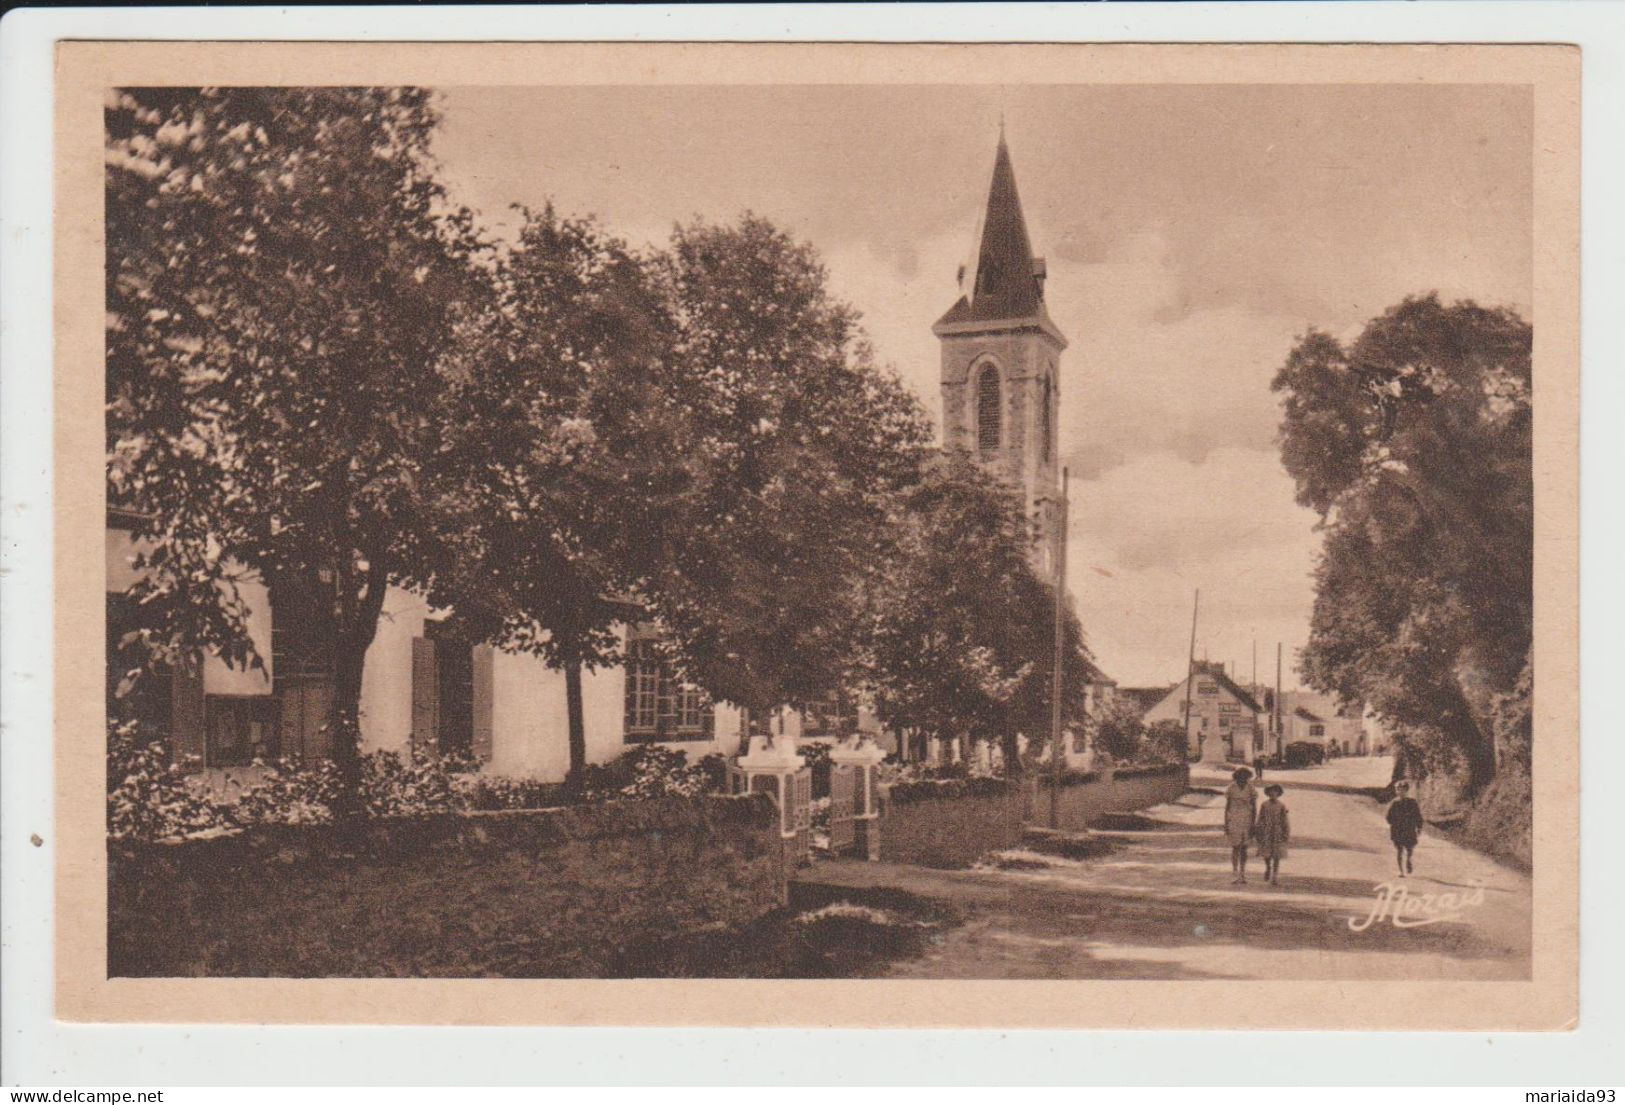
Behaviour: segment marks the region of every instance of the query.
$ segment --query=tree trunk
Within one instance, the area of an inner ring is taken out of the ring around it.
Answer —
[[[1495,776],[1494,738],[1479,724],[1479,718],[1459,673],[1442,695],[1435,724],[1445,739],[1447,746],[1461,756],[1467,771],[1465,791],[1468,799],[1474,798]]]
[[[351,615],[341,619],[335,643],[333,700],[330,715],[333,759],[339,774],[340,784],[334,815],[339,822],[356,822],[365,812],[362,784],[360,702],[366,655],[374,639],[388,584],[388,571],[380,559],[372,558],[365,574],[365,585],[360,594],[343,596],[343,605]]]
[[[338,654],[335,658],[334,691],[330,724],[333,758],[339,777],[338,807],[334,812],[337,820],[347,822],[359,819],[364,812],[360,750],[360,710],[359,703],[364,665],[365,646],[358,650],[353,643],[341,637]]]
[[[584,781],[587,764],[587,754],[583,706],[582,669],[579,661],[570,661],[564,667],[565,685],[566,689],[569,766],[567,777],[570,789],[578,791]]]
[[[1024,766],[1021,761],[1019,743],[1019,737],[1015,732],[1001,734],[999,738],[1004,759],[1004,768],[1006,776],[1017,777],[1024,773]]]

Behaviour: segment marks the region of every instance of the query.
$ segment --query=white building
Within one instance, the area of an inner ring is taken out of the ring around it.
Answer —
[[[1226,674],[1223,665],[1198,662],[1190,676],[1176,684],[1145,712],[1143,720],[1148,727],[1162,721],[1185,722],[1188,753],[1204,762],[1250,763],[1266,754],[1264,745],[1268,729],[1268,714],[1263,704]]]

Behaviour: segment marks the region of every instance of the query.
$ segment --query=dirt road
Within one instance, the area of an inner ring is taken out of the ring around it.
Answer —
[[[1398,879],[1381,806],[1360,789],[1387,782],[1387,760],[1355,757],[1316,768],[1270,775],[1285,788],[1295,836],[1278,886],[1262,882],[1262,863],[1252,860],[1247,885],[1232,885],[1228,849],[1221,832],[1223,774],[1197,769],[1185,797],[1124,820],[1122,828],[1093,833],[1104,853],[1077,860],[1026,849],[997,854],[972,871],[951,871],[846,861],[817,864],[808,879],[850,887],[888,887],[949,902],[968,919],[932,942],[924,956],[894,964],[893,977],[980,978],[1509,979],[1529,976],[1531,896],[1528,876],[1425,832],[1411,878]]]

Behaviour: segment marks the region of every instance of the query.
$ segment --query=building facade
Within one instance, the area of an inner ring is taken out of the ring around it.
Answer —
[[[1188,678],[1177,683],[1146,711],[1143,720],[1147,726],[1164,721],[1185,722],[1188,755],[1206,762],[1252,763],[1268,755],[1269,711],[1253,694],[1230,678],[1222,665],[1198,662]]]

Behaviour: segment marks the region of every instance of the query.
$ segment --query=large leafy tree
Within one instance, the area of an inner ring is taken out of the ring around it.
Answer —
[[[455,615],[474,637],[537,655],[565,673],[571,778],[578,781],[587,764],[581,671],[620,660],[618,624],[640,616],[636,591],[660,563],[696,482],[687,459],[692,418],[677,398],[685,391],[684,368],[670,357],[671,327],[666,303],[646,261],[590,219],[563,219],[551,209],[526,213],[517,241],[492,262],[495,296],[466,345],[455,354],[451,401],[459,431],[451,445],[448,493],[465,495],[473,508],[457,541],[459,555],[430,592],[435,602],[455,606]]]
[[[334,664],[333,752],[347,779],[358,779],[359,698],[364,660],[389,586],[425,587],[447,566],[466,504],[447,494],[448,377],[442,363],[475,305],[486,297],[469,216],[447,204],[427,151],[436,116],[429,94],[413,89],[138,89],[114,93],[107,107],[107,343],[109,496],[140,513],[145,571],[133,590],[146,610],[154,651],[174,658],[203,645],[237,663],[255,663],[236,586],[244,572],[320,585],[309,632],[326,636]]]
[[[864,651],[865,676],[882,720],[890,727],[917,735],[1001,741],[1011,768],[1018,766],[1017,733],[1042,741],[1050,731],[1054,645],[1054,592],[1030,568],[1033,532],[1018,494],[962,451],[934,457],[898,501],[896,554],[889,560]],[[1089,659],[1075,614],[1064,610],[1063,724],[1082,724]]]
[[[1310,682],[1350,703],[1365,702],[1398,728],[1412,772],[1460,764],[1470,789],[1480,788],[1496,771],[1496,715],[1528,688],[1532,613],[1531,329],[1514,312],[1463,302],[1447,305],[1430,295],[1408,298],[1376,319],[1347,347],[1325,333],[1311,332],[1294,348],[1272,385],[1282,396],[1281,448],[1285,465],[1296,481],[1299,502],[1319,512],[1326,537],[1316,573],[1317,595],[1303,669]]]
[[[640,596],[669,633],[688,676],[716,697],[740,704],[756,713],[822,698],[849,680],[880,576],[892,548],[896,496],[914,477],[930,434],[917,402],[893,374],[876,365],[852,309],[829,294],[826,273],[813,250],[758,217],[747,215],[734,225],[680,226],[657,263],[671,326],[668,402],[686,419],[682,510],[635,538],[629,554],[643,566]]]

